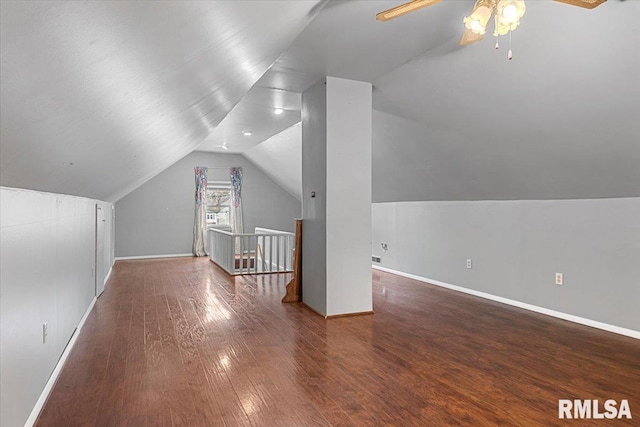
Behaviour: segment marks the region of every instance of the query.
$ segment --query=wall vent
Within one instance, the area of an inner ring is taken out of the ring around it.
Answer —
[[[372,256],[372,261],[377,263],[381,263],[381,257],[377,256]]]

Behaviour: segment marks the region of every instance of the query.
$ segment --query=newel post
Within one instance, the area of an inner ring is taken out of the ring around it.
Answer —
[[[296,219],[295,241],[294,268],[293,277],[286,287],[286,293],[282,300],[283,303],[298,302],[302,301],[302,289],[301,285],[302,279],[302,219]]]

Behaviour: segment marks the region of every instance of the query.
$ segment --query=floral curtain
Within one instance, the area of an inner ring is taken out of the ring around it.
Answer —
[[[193,252],[195,256],[207,256],[206,243],[207,238],[206,233],[206,199],[207,177],[206,175],[207,169],[206,167],[195,167],[195,185],[196,189],[195,196],[195,211],[193,233]]]
[[[243,232],[242,203],[241,191],[242,183],[242,167],[232,167],[230,170],[231,192],[231,218],[232,232],[238,234],[244,233]]]

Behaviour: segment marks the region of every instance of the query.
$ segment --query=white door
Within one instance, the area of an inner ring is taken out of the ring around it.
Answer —
[[[95,264],[95,294],[97,298],[104,290],[105,268],[104,236],[105,226],[105,220],[104,211],[101,205],[96,204],[96,231]]]

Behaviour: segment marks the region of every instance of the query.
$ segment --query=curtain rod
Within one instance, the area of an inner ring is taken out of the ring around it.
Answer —
[[[227,170],[231,168],[232,167],[205,167],[203,168],[210,169],[227,169]],[[238,167],[240,166],[235,166]]]

